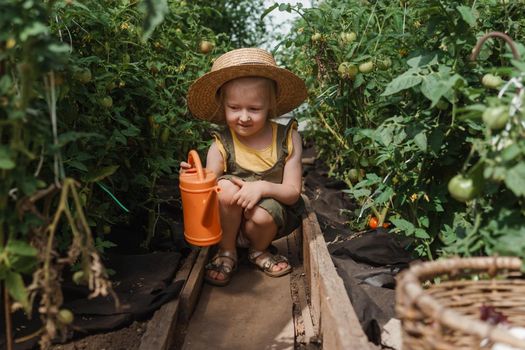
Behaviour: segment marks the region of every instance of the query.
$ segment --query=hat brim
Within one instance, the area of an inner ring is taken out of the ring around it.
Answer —
[[[222,85],[231,80],[242,77],[262,77],[274,80],[277,84],[276,109],[276,116],[280,116],[291,111],[300,105],[307,98],[307,90],[304,81],[292,72],[286,69],[269,65],[253,64],[244,64],[224,68],[207,73],[195,81],[190,87],[187,98],[188,106],[191,112],[195,117],[217,123],[224,123],[225,118],[223,110],[217,97],[217,92]]]

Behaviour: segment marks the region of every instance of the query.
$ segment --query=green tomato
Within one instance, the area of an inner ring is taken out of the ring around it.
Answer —
[[[349,64],[348,62],[342,62],[338,67],[338,72],[341,77],[345,77]]]
[[[503,82],[503,80],[498,76],[496,76],[492,74],[485,74],[482,79],[482,85],[487,88],[494,89],[498,89],[498,88]]]
[[[358,169],[353,168],[348,171],[348,177],[350,180],[351,181],[355,183],[356,182],[361,178],[361,174]]]
[[[348,62],[343,62],[339,65],[338,70],[338,72],[341,78],[348,78],[352,79],[357,74],[358,70],[358,68],[354,65]]]
[[[76,80],[84,84],[89,83],[92,79],[92,75],[91,71],[87,68],[83,68],[74,73],[74,77]]]
[[[74,315],[73,314],[70,310],[66,309],[60,309],[57,315],[57,319],[60,323],[64,325],[68,325],[72,323],[74,319]]]
[[[206,40],[204,40],[200,42],[199,48],[201,53],[206,54],[210,53],[213,49],[214,47],[214,43],[211,42]]]
[[[447,110],[449,106],[449,103],[446,101],[442,99],[440,99],[436,104],[436,108],[438,108],[440,110]]]
[[[472,178],[466,177],[460,174],[458,174],[451,179],[448,184],[448,190],[452,197],[458,201],[462,202],[466,202],[473,199],[477,194],[479,192],[478,188],[474,182]]]
[[[374,64],[372,61],[368,61],[359,65],[359,71],[364,74],[372,72],[374,68]]]
[[[358,67],[355,65],[352,64],[347,67],[347,71],[346,73],[348,77],[352,79],[357,75],[358,71]]]
[[[85,275],[84,271],[80,270],[81,271],[77,271],[73,274],[72,279],[74,283],[79,285],[84,283],[85,281]]]
[[[352,32],[348,33],[346,32],[342,32],[340,35],[340,37],[341,41],[345,44],[349,44],[355,41],[357,37],[356,33]]]
[[[110,91],[116,88],[116,84],[115,81],[112,81],[108,82],[106,86],[106,90]]]
[[[317,42],[321,41],[322,37],[321,33],[315,32],[317,33],[314,33],[311,37],[312,42]]]
[[[498,106],[496,107],[490,107],[485,110],[482,115],[482,119],[486,126],[492,130],[497,130],[501,129],[506,125],[509,118],[508,108],[504,106]]]
[[[110,96],[106,96],[102,98],[101,98],[99,102],[102,107],[107,108],[111,108],[113,105],[113,101],[111,97]]]
[[[390,58],[388,57],[387,57],[383,59],[378,61],[378,67],[383,70],[387,70],[388,69],[392,66],[392,62]]]

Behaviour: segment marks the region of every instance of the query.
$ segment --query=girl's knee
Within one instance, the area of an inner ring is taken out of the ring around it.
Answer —
[[[219,180],[218,184],[221,191],[220,192],[218,198],[219,198],[219,202],[221,206],[233,206],[229,203],[231,203],[233,196],[239,189],[239,187],[231,182],[231,181],[223,179],[224,180]]]
[[[246,210],[244,214],[245,219],[252,222],[254,224],[258,226],[275,226],[275,223],[273,218],[268,211],[258,206],[257,206],[250,210]]]

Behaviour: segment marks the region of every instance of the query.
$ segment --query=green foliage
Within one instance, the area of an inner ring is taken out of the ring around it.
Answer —
[[[232,48],[251,47],[259,46],[264,42],[266,31],[265,25],[261,17],[264,9],[264,0],[246,1],[248,0],[219,0],[211,2],[208,0],[192,0],[191,3],[197,8],[201,9],[200,17],[205,24],[215,33],[224,33],[231,41]],[[214,39],[212,36],[207,39]]]
[[[348,192],[361,206],[350,219],[354,229],[364,228],[371,214],[394,224],[393,231],[414,238],[413,247],[418,254],[431,258],[436,254],[452,253],[466,255],[511,253],[525,256],[519,247],[513,249],[503,244],[521,236],[521,231],[507,228],[507,221],[524,215],[523,111],[513,112],[512,102],[523,98],[513,84],[498,98],[498,90],[481,84],[482,77],[488,73],[504,78],[505,82],[515,78],[522,82],[524,63],[513,60],[505,43],[495,39],[487,40],[475,63],[468,60],[478,39],[488,31],[501,31],[520,41],[525,37],[524,7],[517,2],[475,1],[443,1],[437,0],[389,2],[358,0],[335,1],[327,0],[314,9],[295,8],[302,16],[293,29],[296,35],[285,40],[284,45],[292,49],[292,54],[284,58],[288,65],[303,75],[310,89],[310,105],[306,112],[312,123],[309,133],[333,174],[345,180],[349,187]],[[463,197],[468,203],[458,202],[450,196],[447,185],[456,174],[464,175],[479,187]],[[491,125],[485,125],[481,116],[488,107],[505,108],[511,115],[507,124],[504,115],[492,116]],[[350,171],[362,169],[367,173],[361,181],[350,180]],[[348,74],[348,67],[362,65],[366,61],[368,67]],[[525,55],[524,47],[518,44],[518,49]]]
[[[158,0],[56,1],[4,0],[0,4],[0,280],[4,280],[11,297],[29,311],[31,297],[24,285],[23,275],[38,271],[31,294],[42,290],[41,307],[49,322],[56,321],[55,309],[62,303],[60,291],[60,273],[63,264],[80,264],[86,278],[101,289],[100,294],[107,293],[106,276],[94,249],[101,253],[113,245],[100,236],[111,229],[111,225],[140,223],[134,228],[144,231],[146,247],[154,233],[161,202],[157,189],[159,180],[173,181],[177,176],[179,162],[185,158],[190,148],[206,148],[205,137],[210,125],[192,118],[187,111],[185,98],[189,85],[209,68],[214,57],[236,46],[256,43],[263,31],[257,19],[260,3],[233,0],[221,2],[221,7],[210,6],[209,2],[195,2]],[[204,38],[213,41],[213,51],[205,54],[198,49]],[[58,329],[51,324],[45,327],[46,331]],[[47,343],[55,336],[50,333]],[[96,236],[91,238],[90,227]]]

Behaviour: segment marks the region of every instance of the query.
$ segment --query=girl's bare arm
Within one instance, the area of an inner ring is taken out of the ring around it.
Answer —
[[[235,178],[231,181],[242,188],[233,196],[232,202],[237,204],[245,208],[250,209],[257,204],[260,199],[269,197],[273,198],[286,205],[292,205],[298,200],[301,193],[302,183],[302,166],[301,162],[302,146],[301,137],[297,131],[293,129],[292,134],[293,150],[292,154],[285,164],[282,184],[278,184],[266,181],[245,182]]]
[[[224,169],[224,161],[222,155],[219,150],[215,142],[214,141],[210,147],[209,147],[207,155],[206,168],[213,171],[217,177],[223,175]]]

